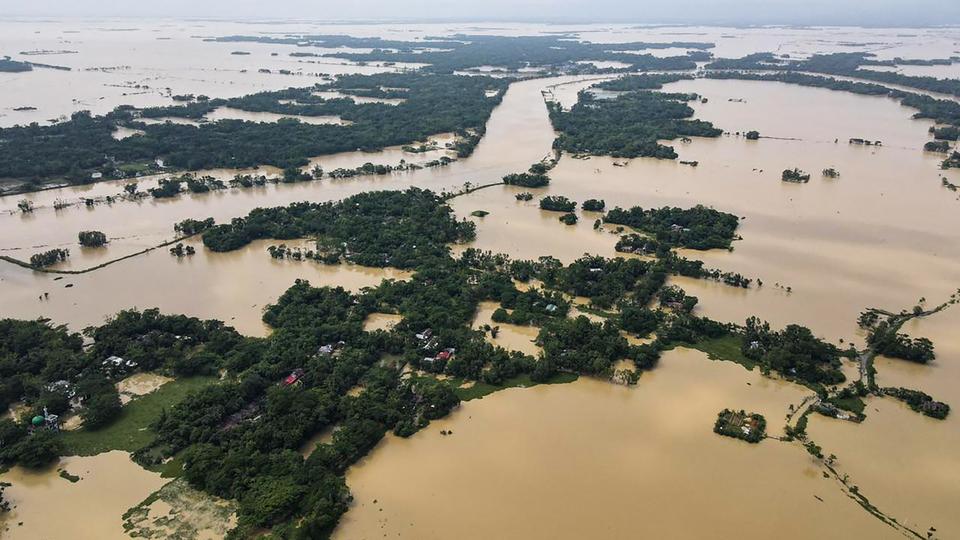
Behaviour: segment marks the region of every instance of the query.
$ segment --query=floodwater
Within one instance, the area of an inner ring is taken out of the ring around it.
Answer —
[[[403,316],[398,314],[376,313],[371,313],[365,320],[363,324],[363,330],[367,332],[372,332],[378,330],[389,331],[401,321],[403,320]]]
[[[303,123],[317,125],[331,124],[336,125],[346,125],[350,123],[341,119],[337,116],[315,116],[293,115],[282,114],[266,112],[256,112],[246,111],[229,107],[219,107],[203,117],[208,121],[231,120],[240,120],[252,122],[267,123],[273,123],[283,119],[295,119]]]
[[[173,380],[169,377],[154,373],[142,372],[128,376],[115,384],[119,393],[121,402],[125,404],[138,397],[151,393],[155,391],[165,384]]]
[[[737,365],[708,361],[702,353],[679,349],[666,354],[657,370],[643,375],[635,388],[582,378],[573,384],[507,390],[464,404],[449,417],[435,422],[408,440],[389,436],[368,457],[349,470],[346,479],[356,499],[333,537],[354,540],[381,538],[558,538],[898,538],[896,534],[845,497],[801,448],[769,439],[756,445],[715,435],[711,429],[717,413],[727,406],[764,413],[773,432],[778,432],[788,403],[797,401],[806,390],[749,372]],[[444,437],[438,432],[453,429],[454,435]]]
[[[709,205],[744,217],[733,251],[685,252],[711,266],[764,280],[748,290],[683,278],[670,280],[699,298],[698,314],[737,323],[754,314],[778,326],[800,322],[827,340],[864,341],[855,319],[863,308],[910,309],[922,296],[938,304],[960,285],[960,199],[940,185],[941,175],[960,184],[960,171],[939,171],[940,156],[922,152],[930,125],[893,100],[767,82],[698,80],[673,83],[666,90],[700,93],[708,103],[693,102],[696,115],[731,133],[719,138],[670,143],[697,168],[671,161],[563,158],[531,202],[516,202],[520,188],[496,186],[451,201],[457,215],[477,222],[478,237],[470,246],[528,259],[547,254],[568,262],[586,253],[613,256],[617,236],[607,228],[593,229],[595,214],[577,211],[581,222],[569,227],[536,206],[542,195],[605,199],[607,206]],[[685,350],[671,352],[632,389],[588,379],[567,385],[508,390],[472,402],[408,440],[390,437],[347,476],[357,501],[336,533],[340,538],[470,538],[591,537],[886,538],[898,535],[851,502],[799,446],[768,440],[754,447],[710,432],[717,411],[727,406],[762,412],[776,435],[788,408],[810,392]],[[439,191],[492,182],[548,156],[554,139],[541,90],[568,108],[591,81],[565,77],[513,83],[488,123],[486,135],[473,156],[445,167],[339,181],[313,182],[54,211],[53,201],[117,194],[125,181],[29,194],[39,209],[32,214],[0,213],[0,251],[22,259],[49,246],[71,247],[72,257],[62,268],[81,269],[170,240],[177,220],[211,216],[222,222],[256,208],[306,200],[335,200],[361,191],[419,186]],[[38,105],[38,112],[0,110],[0,125],[49,119],[84,107],[102,113],[118,104],[170,105],[166,91],[228,97],[260,90],[313,85],[322,73],[383,71],[328,59],[320,63],[294,61],[280,45],[204,43],[190,35],[251,34],[264,26],[198,22],[190,25],[138,24],[139,32],[112,32],[72,23],[14,24],[0,36],[0,51],[76,48],[80,53],[34,60],[80,67],[106,64],[116,48],[131,69],[0,74],[0,93],[11,106]],[[297,278],[356,290],[404,272],[270,260],[263,241],[227,255],[210,253],[195,239],[196,255],[178,260],[162,249],[86,274],[57,278],[0,262],[0,308],[4,317],[46,317],[77,330],[133,305],[222,320],[253,336],[267,333],[259,315]],[[956,413],[943,422],[925,418],[891,399],[871,398],[863,425],[813,416],[807,431],[876,506],[919,531],[936,526],[939,538],[959,535],[960,519],[952,507],[960,495],[960,430]],[[956,29],[767,28],[747,29],[585,25],[570,28],[591,41],[716,41],[715,55],[730,57],[771,50],[797,57],[819,52],[869,50],[884,58],[945,58],[957,51]],[[926,366],[878,358],[879,384],[918,388],[956,407],[960,404],[960,307],[905,326],[903,332],[933,339],[939,359]],[[373,163],[423,162],[449,154],[441,148],[421,155],[392,148],[376,153],[349,152],[312,160],[327,170]],[[464,30],[452,25],[357,26],[325,32],[407,38]],[[501,324],[500,345],[535,354],[535,329]],[[469,28],[466,33],[522,35],[557,29],[553,26],[498,24],[496,28]],[[102,230],[112,239],[107,249],[85,250],[75,245],[78,230]],[[807,185],[781,183],[780,171],[797,166],[813,175]],[[951,75],[955,66],[903,67],[903,73]],[[146,94],[110,86],[123,81],[150,82]],[[848,145],[851,136],[884,141],[883,148]],[[324,32],[330,28],[300,22],[283,30]],[[303,75],[259,74],[258,67],[301,70]],[[122,47],[147,33],[151,36],[135,54]],[[485,323],[496,306],[483,304],[474,325]],[[735,133],[757,129],[765,138],[749,142]],[[3,197],[0,211],[14,210],[20,197]],[[66,511],[84,514],[84,500],[71,501]],[[819,176],[827,166],[841,171],[837,180]],[[475,209],[490,212],[484,219],[469,216]],[[214,171],[224,181],[237,171]],[[439,437],[440,429],[454,429],[455,436]],[[61,95],[67,80],[74,96]],[[157,179],[141,179],[142,190]]]
[[[485,333],[486,340],[491,344],[537,357],[541,350],[534,342],[539,332],[538,328],[534,326],[525,326],[494,322],[492,318],[493,312],[500,307],[498,302],[482,301],[479,306],[472,324],[473,329],[479,329],[485,325],[498,328],[498,333],[495,339],[489,332]]]
[[[129,538],[123,531],[121,515],[168,482],[157,474],[144,470],[134,463],[125,452],[113,451],[90,457],[69,457],[61,459],[57,465],[40,472],[29,471],[16,467],[0,476],[0,481],[13,484],[5,491],[5,498],[10,501],[12,509],[7,516],[0,513],[0,537],[9,540],[31,540],[42,539],[109,540]],[[81,478],[74,484],[59,476],[58,468]]]
[[[197,254],[178,259],[164,248],[85,274],[60,276],[35,272],[5,263],[0,272],[0,305],[4,305],[4,315],[28,319],[46,316],[68,324],[75,330],[104,323],[105,319],[121,310],[136,307],[142,309],[157,307],[166,313],[181,313],[206,319],[220,319],[246,335],[263,336],[269,331],[261,319],[263,309],[278,298],[297,279],[306,279],[316,286],[341,286],[353,291],[378,284],[384,279],[406,279],[410,273],[393,269],[370,268],[347,264],[330,266],[309,261],[275,260],[267,254],[267,246],[281,243],[273,241],[257,241],[242,249],[227,253],[216,253],[206,250],[198,239],[189,239],[184,244],[195,246]],[[50,294],[42,300],[38,296],[45,292]]]

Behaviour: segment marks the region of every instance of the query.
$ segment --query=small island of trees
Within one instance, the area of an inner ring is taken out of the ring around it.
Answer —
[[[658,140],[697,136],[708,137],[719,137],[723,132],[708,122],[690,119],[695,111],[686,103],[699,97],[694,94],[680,94],[641,90],[624,93],[613,99],[602,99],[587,91],[580,92],[578,103],[566,112],[558,103],[549,103],[551,120],[555,128],[560,134],[554,144],[554,148],[576,154],[606,155],[622,158],[651,157],[675,160],[678,156],[672,147],[659,144]]]
[[[737,216],[698,205],[689,209],[666,207],[658,209],[644,209],[640,207],[634,207],[628,210],[624,210],[618,207],[609,211],[604,218],[605,223],[627,226],[654,235],[657,241],[668,246],[683,247],[701,250],[720,248],[729,248],[736,236],[735,232],[739,223]]]
[[[56,248],[47,251],[35,254],[30,257],[30,265],[36,268],[44,268],[66,260],[70,254],[69,249],[60,248]]]
[[[603,212],[605,208],[605,201],[596,199],[588,199],[582,203],[582,209],[586,211]]]
[[[544,210],[569,213],[574,211],[576,208],[576,202],[571,200],[564,196],[558,195],[554,196],[548,196],[540,199],[539,206],[540,209]]]
[[[728,409],[724,409],[719,413],[713,429],[715,433],[729,437],[740,439],[752,443],[758,443],[764,438],[765,434],[766,421],[764,417],[757,413],[751,413],[749,414],[742,410],[736,411]]]
[[[88,247],[103,247],[107,242],[107,237],[102,231],[83,231],[78,234],[78,240],[81,246]]]
[[[578,221],[578,217],[573,213],[566,213],[558,218],[560,222],[566,225],[575,225]]]
[[[538,188],[547,186],[550,182],[550,177],[543,173],[513,173],[503,177],[503,182],[507,185],[511,185],[529,188]]]
[[[945,419],[951,410],[948,404],[934,400],[931,396],[921,391],[904,388],[898,388],[890,387],[882,389],[883,394],[893,397],[904,402],[915,411],[936,419]]]
[[[783,182],[800,183],[805,183],[809,181],[811,177],[811,175],[797,168],[792,169],[787,169],[782,172],[781,178]]]
[[[924,146],[924,150],[929,152],[946,153],[950,151],[950,144],[946,141],[927,141]]]

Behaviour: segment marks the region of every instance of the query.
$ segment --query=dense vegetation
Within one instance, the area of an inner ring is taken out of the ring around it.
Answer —
[[[503,177],[503,182],[507,185],[513,185],[522,187],[533,188],[545,187],[550,181],[549,177],[545,174],[519,173],[512,173]]]
[[[469,155],[481,135],[490,112],[500,101],[508,81],[489,77],[389,73],[369,76],[345,75],[323,89],[405,88],[405,100],[398,105],[358,104],[349,99],[325,100],[314,95],[315,87],[266,92],[229,100],[214,99],[181,105],[137,110],[123,106],[104,116],[93,116],[86,112],[74,113],[68,121],[48,126],[32,125],[0,129],[0,177],[35,179],[63,178],[76,183],[91,182],[91,171],[101,172],[105,178],[123,177],[122,165],[162,159],[167,167],[186,169],[272,165],[283,168],[304,166],[310,156],[361,149],[370,150],[416,142],[436,133],[456,132],[459,136],[455,149],[460,156]],[[310,125],[291,118],[267,124],[227,119],[194,126],[171,123],[145,124],[138,117],[200,117],[220,106],[297,115],[336,115],[352,123],[348,125]],[[112,135],[117,126],[133,127],[145,133],[117,141]],[[486,97],[487,90],[499,90],[496,96]]]
[[[840,351],[834,346],[815,337],[809,329],[796,325],[790,325],[780,332],[771,330],[769,324],[756,318],[749,318],[745,324],[742,354],[757,362],[766,370],[773,370],[789,377],[816,384],[831,385],[842,383],[845,379],[841,370]]]
[[[109,425],[121,414],[120,400],[114,383],[132,373],[143,370],[166,372],[172,375],[193,375],[199,370],[215,371],[219,363],[219,354],[240,340],[239,335],[219,322],[199,320],[182,316],[164,316],[155,310],[122,312],[102,326],[87,332],[94,345],[84,350],[82,337],[42,321],[0,320],[0,410],[5,410],[15,401],[22,402],[26,409],[17,419],[0,421],[0,464],[18,463],[30,467],[41,467],[56,459],[62,450],[62,442],[56,433],[56,425],[30,423],[45,412],[58,416],[76,411],[81,417],[86,430],[96,430]],[[187,365],[199,365],[198,369],[186,370]]]
[[[550,103],[550,117],[556,130],[561,133],[554,143],[554,148],[578,154],[609,155],[615,157],[654,157],[673,160],[678,156],[672,147],[659,144],[658,140],[693,136],[716,137],[723,132],[708,122],[690,119],[695,111],[685,103],[697,97],[691,94],[674,94],[646,91],[626,92],[612,99],[600,99],[588,91],[582,91],[576,104],[568,111],[564,111],[558,103]]]
[[[81,231],[78,235],[78,240],[81,246],[88,247],[101,247],[107,243],[107,237],[102,231]]]
[[[891,396],[904,402],[908,405],[915,411],[934,418],[943,419],[949,414],[950,408],[948,404],[934,400],[931,396],[921,391],[904,388],[885,388],[882,390],[883,394]]]
[[[386,191],[361,193],[336,202],[314,203],[295,203],[285,207],[255,209],[246,218],[235,218],[231,223],[210,227],[203,235],[203,244],[215,251],[230,251],[240,248],[257,239],[290,239],[308,237],[317,237],[317,253],[309,255],[329,263],[344,260],[367,266],[410,268],[447,255],[449,243],[473,239],[475,224],[465,221],[458,221],[441,198],[429,191],[412,188],[403,192]]]
[[[589,199],[582,203],[582,209],[586,211],[599,212],[603,212],[606,205],[604,200]]]
[[[571,212],[575,210],[577,205],[576,202],[571,200],[564,196],[558,195],[543,197],[539,202],[539,208],[544,210],[560,212]]]
[[[42,268],[50,266],[66,260],[69,256],[69,249],[55,248],[44,252],[33,254],[30,258],[30,265],[36,268]]]
[[[891,330],[887,321],[880,321],[873,326],[868,336],[868,344],[872,346],[878,354],[919,363],[927,363],[935,359],[934,344],[927,338],[913,338]]]
[[[811,175],[797,168],[792,169],[785,169],[782,173],[781,178],[783,182],[800,183],[805,183],[809,181],[811,177]]]
[[[569,312],[570,304],[561,294],[553,291],[533,289],[521,292],[507,291],[500,296],[500,307],[493,314],[491,319],[495,322],[522,325],[536,324],[541,325],[551,318],[565,318]]]
[[[640,90],[656,90],[660,89],[666,84],[692,78],[690,75],[674,74],[640,74],[638,75],[629,75],[596,84],[593,88],[616,92],[624,92]]]
[[[658,242],[671,246],[704,250],[718,248],[729,248],[735,237],[735,232],[740,220],[736,216],[699,205],[690,209],[682,209],[674,207],[667,207],[656,209],[644,209],[640,207],[634,207],[628,210],[624,210],[618,207],[611,210],[604,217],[605,223],[628,226],[654,236]]]

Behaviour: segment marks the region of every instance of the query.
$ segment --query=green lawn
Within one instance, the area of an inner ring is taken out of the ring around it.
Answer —
[[[710,359],[715,360],[731,361],[742,365],[749,370],[753,370],[757,364],[752,360],[744,356],[742,352],[742,338],[738,336],[726,336],[721,338],[706,340],[693,344],[682,343],[677,345],[684,347],[701,351],[707,354]]]
[[[114,450],[135,451],[150,443],[156,435],[148,426],[156,420],[164,408],[169,408],[183,400],[189,393],[214,383],[217,379],[213,377],[194,377],[174,380],[168,383],[151,393],[133,400],[123,407],[121,415],[114,423],[100,430],[90,431],[83,429],[64,433],[62,438],[65,448],[65,455],[73,455],[88,456]]]
[[[858,414],[863,414],[865,408],[865,404],[861,398],[857,396],[853,396],[846,398],[841,398],[836,396],[829,399],[828,401],[840,409],[857,413]]]
[[[481,398],[494,392],[508,388],[519,387],[530,387],[539,384],[561,384],[573,382],[578,378],[578,374],[568,373],[559,373],[552,378],[544,383],[536,383],[530,379],[529,375],[521,375],[507,380],[501,385],[494,385],[478,382],[471,387],[467,388],[458,388],[465,381],[458,379],[452,379],[447,381],[453,388],[458,397],[463,401],[468,401]]]

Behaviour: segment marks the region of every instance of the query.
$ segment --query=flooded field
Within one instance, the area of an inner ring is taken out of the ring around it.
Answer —
[[[670,279],[700,300],[696,313],[737,324],[754,314],[778,326],[799,322],[827,340],[863,342],[856,318],[864,308],[910,309],[922,296],[937,304],[960,286],[960,199],[939,182],[942,175],[960,184],[960,171],[940,171],[941,156],[921,151],[931,124],[891,99],[765,82],[696,80],[668,84],[666,91],[696,92],[709,100],[692,104],[698,117],[730,132],[718,138],[673,143],[682,160],[699,162],[697,167],[649,159],[563,158],[530,203],[514,199],[524,189],[497,185],[451,201],[457,215],[477,222],[475,247],[525,259],[549,255],[568,262],[586,253],[615,257],[616,234],[592,227],[599,214],[579,212],[580,222],[570,227],[536,205],[542,195],[604,199],[609,207],[710,206],[744,217],[733,251],[684,252],[716,268],[762,279],[764,286],[742,289],[690,278]],[[606,537],[695,538],[896,538],[900,535],[866,513],[798,446],[769,439],[756,446],[714,435],[710,428],[720,408],[741,408],[765,414],[772,435],[780,435],[788,405],[799,403],[810,391],[681,349],[671,352],[632,389],[584,378],[573,384],[506,390],[469,403],[406,441],[390,436],[347,476],[356,500],[335,535],[339,538],[567,538]],[[565,77],[515,82],[507,91],[474,155],[444,167],[372,177],[294,184],[53,210],[54,201],[118,194],[126,182],[107,182],[0,199],[0,254],[23,259],[49,247],[70,247],[72,257],[58,269],[80,270],[172,240],[174,223],[190,217],[227,221],[260,206],[339,199],[363,191],[417,186],[440,191],[493,182],[549,156],[554,138],[541,91],[569,108],[592,79]],[[290,57],[288,47],[253,43],[205,43],[201,37],[251,33],[271,26],[205,22],[137,24],[137,31],[112,32],[103,24],[4,23],[0,51],[70,48],[79,52],[36,59],[75,70],[2,74],[0,125],[48,120],[83,108],[103,113],[118,105],[171,105],[170,94],[193,93],[222,97],[317,83],[322,75],[390,70],[328,59],[313,64]],[[177,259],[162,248],[84,275],[42,274],[0,261],[0,316],[29,319],[45,317],[79,331],[131,306],[219,319],[249,335],[265,335],[260,313],[297,279],[354,290],[410,275],[396,270],[272,260],[265,249],[278,241],[257,242],[232,253],[212,253],[192,238],[197,255]],[[920,531],[935,526],[941,538],[960,536],[960,519],[952,509],[960,494],[960,425],[956,413],[944,421],[931,420],[888,398],[870,398],[862,425],[811,416],[809,434],[877,507]],[[118,452],[87,458],[67,458],[60,466],[83,479],[74,485],[53,472],[36,475],[16,469],[0,476],[16,509],[0,523],[3,539],[56,538],[78,522],[95,538],[123,538],[120,516],[164,483]],[[596,42],[687,39],[717,42],[714,55],[731,57],[772,49],[795,57],[844,49],[843,43],[875,43],[877,57],[944,58],[957,49],[956,30],[687,28],[679,39],[675,29],[592,25],[569,27]],[[906,325],[901,331],[934,340],[938,359],[925,366],[881,357],[877,362],[879,385],[917,388],[956,407],[960,397],[960,307]],[[315,157],[312,161],[327,170],[373,164],[421,163],[444,156],[452,134],[436,134],[437,150],[415,155],[398,148]],[[343,25],[335,33],[407,39],[456,31],[454,25]],[[536,355],[536,328],[502,324],[493,344]],[[505,25],[469,32],[520,35],[556,30],[553,26]],[[111,238],[107,248],[80,249],[76,232],[94,229]],[[904,66],[902,73],[957,77],[954,66]],[[781,183],[780,172],[797,166],[813,175],[808,185]],[[483,302],[472,325],[491,324],[496,304]],[[390,328],[397,316],[374,314],[364,328]],[[303,456],[331,438],[332,430],[318,434],[300,449]],[[153,379],[131,383],[129,393],[145,392],[163,383]],[[882,148],[849,145],[852,136],[884,141]],[[330,31],[326,26],[297,23],[282,31]],[[22,197],[38,205],[31,215],[13,211]],[[735,134],[757,129],[764,138],[753,142]],[[241,171],[223,170],[208,172],[226,181]],[[820,176],[828,166],[841,172],[836,180]],[[276,121],[258,114],[243,113],[245,119]],[[265,167],[250,173],[276,175],[278,170]],[[42,519],[52,506],[61,518]],[[157,181],[145,177],[141,191]],[[37,111],[12,111],[30,104]]]
[[[401,321],[403,320],[403,316],[396,314],[376,313],[372,313],[365,319],[363,326],[363,330],[369,332],[380,330],[389,331]]]
[[[5,315],[28,319],[44,316],[69,324],[75,330],[103,323],[105,319],[123,309],[159,307],[164,313],[181,313],[206,319],[219,319],[248,335],[263,336],[268,330],[261,321],[262,309],[277,299],[297,279],[307,279],[314,285],[340,286],[356,291],[363,287],[377,285],[384,279],[404,279],[409,273],[393,269],[379,269],[350,265],[324,265],[315,263],[271,259],[266,248],[281,242],[257,241],[243,249],[227,253],[216,253],[205,250],[199,240],[188,240],[187,244],[197,247],[197,254],[179,259],[162,249],[85,274],[61,276],[38,273],[5,263],[0,271],[0,302],[4,307]],[[50,297],[39,298],[45,291]]]
[[[447,419],[437,421],[408,440],[389,437],[346,476],[356,500],[333,537],[354,540],[394,537],[428,539],[453,538],[706,538],[896,538],[900,537],[843,496],[809,456],[790,445],[767,440],[756,446],[712,434],[711,427],[718,411],[727,406],[759,411],[776,425],[788,403],[802,396],[804,389],[771,380],[732,364],[711,362],[700,352],[677,350],[665,355],[656,371],[644,374],[636,387],[629,388],[587,379],[570,384],[508,390],[463,405]],[[453,429],[453,436],[442,437],[439,431]]]
[[[146,471],[131,461],[127,453],[116,451],[89,457],[64,457],[55,467],[39,472],[28,471],[18,467],[0,475],[0,481],[13,484],[4,494],[11,504],[12,510],[8,515],[0,514],[0,536],[6,540],[26,540],[72,538],[79,540],[116,540],[129,538],[123,531],[121,515],[167,482],[157,474]],[[61,477],[58,469],[80,478],[75,483]]]
[[[536,357],[541,349],[534,342],[540,329],[534,326],[523,326],[505,323],[497,323],[492,320],[493,312],[500,307],[498,302],[481,302],[472,324],[473,329],[480,329],[485,326],[496,327],[498,332],[495,338],[488,332],[486,341],[509,350],[518,351]]]

